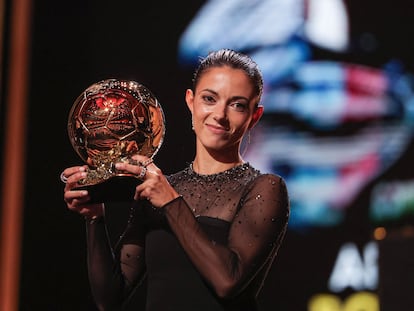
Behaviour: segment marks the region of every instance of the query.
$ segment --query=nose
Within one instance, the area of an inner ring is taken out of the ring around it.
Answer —
[[[223,120],[227,120],[227,105],[224,103],[219,103],[215,105],[214,110],[214,117],[212,118],[218,122],[223,122]]]

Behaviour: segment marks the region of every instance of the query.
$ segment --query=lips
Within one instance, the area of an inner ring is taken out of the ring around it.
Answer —
[[[228,127],[224,127],[216,125],[208,124],[206,124],[206,127],[213,133],[217,134],[221,134],[228,133],[229,129]]]

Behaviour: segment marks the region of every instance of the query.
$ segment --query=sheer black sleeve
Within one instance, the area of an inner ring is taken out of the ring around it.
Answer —
[[[142,219],[139,215],[141,209],[135,205],[131,210],[130,218],[126,232],[133,228],[135,240],[124,241],[121,239],[117,246],[113,249],[111,245],[107,228],[103,220],[93,223],[87,222],[86,228],[87,232],[87,260],[90,285],[95,302],[99,310],[119,310],[126,299],[138,282],[143,278],[145,271],[143,239],[145,227],[137,223]],[[136,231],[140,228],[142,228],[142,232]]]
[[[227,245],[215,243],[208,238],[199,225],[192,211],[191,198],[186,199],[178,198],[163,207],[170,226],[185,251],[200,273],[220,297],[225,298],[235,296],[248,286],[255,276],[267,269],[275,257],[286,231],[289,214],[289,202],[287,190],[284,180],[278,176],[270,174],[265,174],[257,177],[245,188],[235,215],[232,220]],[[234,191],[229,195],[240,196],[240,191]]]

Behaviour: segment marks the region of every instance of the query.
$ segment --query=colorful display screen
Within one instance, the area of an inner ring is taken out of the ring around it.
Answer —
[[[265,83],[263,103],[265,110],[263,121],[252,133],[254,137],[245,150],[245,157],[263,171],[274,172],[285,177],[289,185],[292,201],[291,228],[339,226],[344,218],[344,212],[367,185],[380,176],[399,160],[412,141],[414,131],[413,78],[398,60],[394,59],[375,67],[362,63],[351,62],[348,53],[350,34],[346,26],[351,21],[343,1],[294,1],[266,0],[259,3],[248,1],[207,1],[194,18],[182,35],[179,48],[180,63],[184,66],[198,62],[198,57],[216,48],[227,47],[243,51],[249,54],[257,61],[263,72]],[[324,15],[336,16],[330,27],[316,26],[314,20],[323,19]],[[373,220],[379,220],[381,212],[374,205]],[[330,57],[322,58],[319,50],[330,51]],[[332,37],[344,38],[339,42],[333,42]],[[222,29],[229,29],[225,36],[221,35]]]
[[[287,244],[280,254],[281,270],[276,269],[274,293],[280,294],[277,304],[289,310],[359,310],[377,310],[378,302],[377,291],[379,287],[378,244],[373,238],[375,227],[397,228],[402,225],[413,224],[414,206],[414,177],[404,159],[412,146],[414,131],[414,80],[404,61],[392,55],[368,62],[361,55],[380,54],[373,42],[378,38],[374,32],[358,33],[352,13],[344,1],[300,0],[231,1],[207,0],[181,35],[179,49],[179,61],[182,67],[195,64],[200,55],[205,55],[211,50],[226,47],[242,51],[252,56],[262,69],[265,85],[263,100],[265,114],[257,127],[252,130],[250,142],[245,142],[242,151],[245,158],[263,171],[275,173],[285,177],[291,197],[291,214]],[[354,52],[356,37],[359,41],[359,54]]]

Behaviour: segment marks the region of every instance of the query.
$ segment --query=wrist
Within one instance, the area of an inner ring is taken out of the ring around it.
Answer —
[[[86,223],[91,224],[95,224],[104,223],[104,217],[103,215],[99,216],[95,215],[96,216],[85,216],[84,218],[86,222]]]
[[[161,206],[162,209],[163,207],[163,209],[167,206],[172,204],[174,202],[184,197],[182,195],[178,195],[178,196],[169,201]]]

